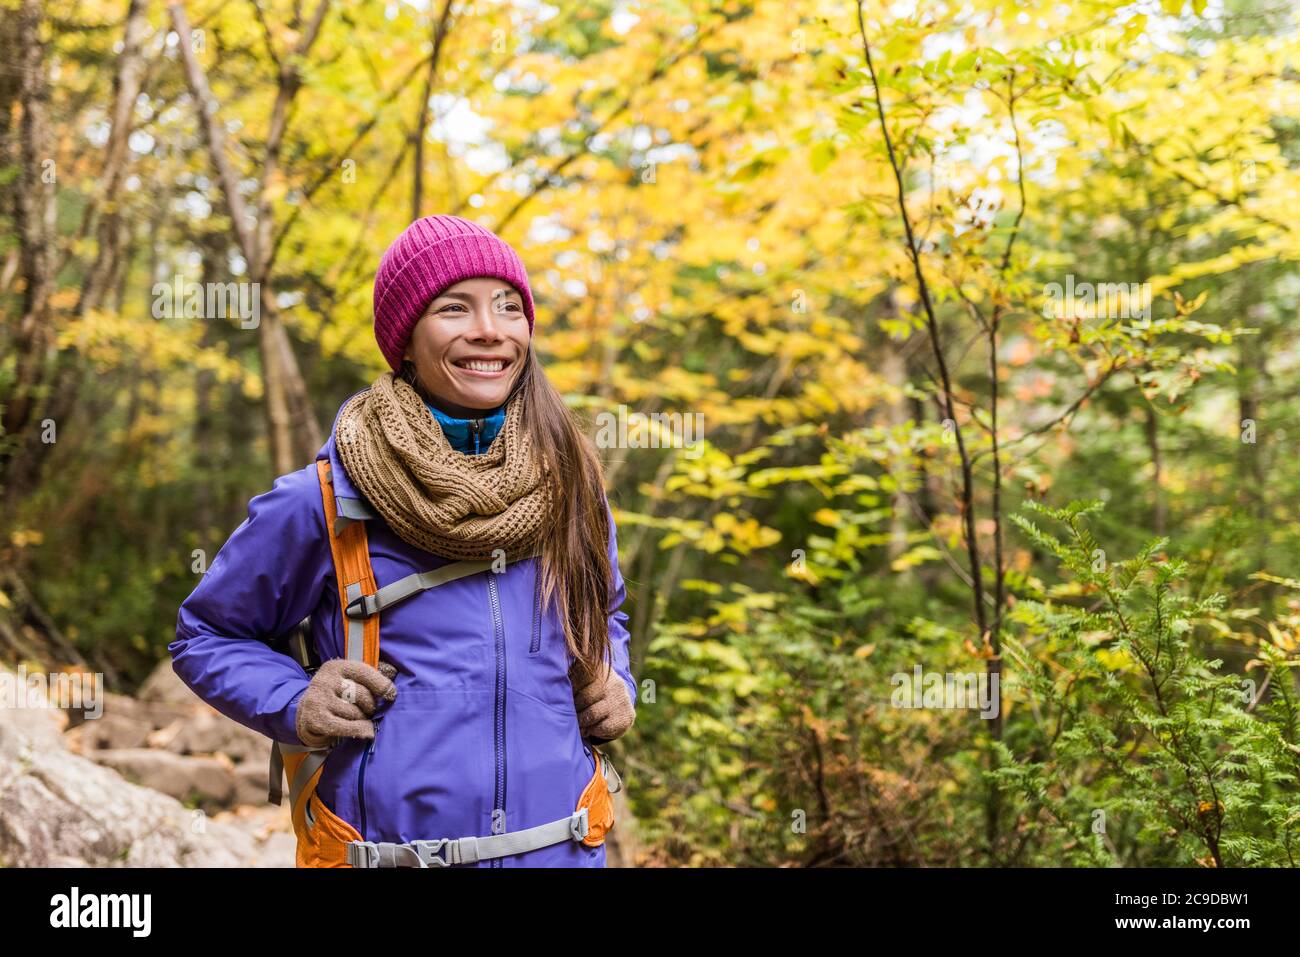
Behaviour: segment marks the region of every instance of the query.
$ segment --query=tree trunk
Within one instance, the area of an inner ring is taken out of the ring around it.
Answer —
[[[298,468],[314,455],[323,439],[289,337],[281,322],[273,295],[268,286],[267,264],[270,259],[271,216],[269,187],[279,180],[279,151],[288,120],[289,108],[301,81],[290,64],[281,69],[279,90],[273,109],[258,205],[259,218],[255,225],[240,191],[238,175],[226,153],[224,128],[217,120],[218,108],[201,65],[190,43],[191,29],[182,4],[174,2],[168,6],[173,25],[181,40],[179,45],[188,85],[200,111],[201,126],[210,157],[228,207],[235,236],[248,268],[248,280],[257,284],[261,313],[258,330],[272,471],[275,477]],[[322,2],[294,54],[304,56],[318,33],[328,2]]]
[[[39,459],[40,434],[32,434],[42,385],[46,382],[55,352],[55,333],[49,314],[53,256],[53,177],[56,173],[51,154],[48,121],[49,91],[45,73],[45,49],[41,34],[44,15],[40,0],[24,0],[17,15],[20,84],[18,97],[22,112],[19,137],[19,176],[15,200],[15,221],[24,286],[21,315],[9,343],[16,357],[13,384],[5,402],[2,422],[5,435],[15,437],[17,449],[7,454],[4,473],[6,502],[12,504],[30,479],[33,459]]]
[[[51,161],[46,119],[48,91],[44,89],[43,54],[39,40],[39,3],[26,0],[23,14],[24,88],[39,85],[42,89],[29,109],[24,95],[24,133],[30,121],[40,128],[24,136],[23,171],[33,182],[24,184],[18,199],[19,207],[43,204],[46,224],[42,241],[45,250],[36,281],[28,272],[28,296],[36,294],[44,331],[38,339],[16,344],[20,360],[54,381],[43,401],[42,417],[51,419],[57,428],[65,426],[76,404],[82,370],[75,349],[57,356],[54,344],[54,328],[47,309],[54,230],[52,190],[45,190],[43,162]],[[144,71],[143,44],[147,27],[147,6],[144,0],[131,0],[126,16],[122,51],[117,60],[109,136],[106,146],[99,204],[103,210],[98,222],[95,258],[86,273],[73,315],[79,320],[102,305],[106,296],[125,275],[126,265],[122,253],[126,231],[118,202],[126,169],[133,114]],[[50,447],[31,433],[22,441],[21,453],[9,471],[6,498],[11,503],[35,482]],[[5,433],[18,433],[38,417],[30,391],[22,386],[21,381],[15,395],[25,399],[6,411]],[[29,146],[42,158],[40,164],[27,155]],[[34,22],[29,19],[29,8],[36,10]]]
[[[1145,402],[1144,406],[1146,439],[1153,469],[1152,485],[1154,498],[1153,513],[1153,527],[1156,537],[1164,536],[1166,527],[1166,509],[1162,486],[1163,482],[1163,463],[1160,442],[1158,414],[1150,402]]]
[[[433,28],[431,39],[432,51],[419,104],[419,110],[411,133],[414,155],[413,162],[412,221],[421,218],[423,205],[424,144],[428,125],[429,102],[437,75],[442,47],[450,26],[452,5],[451,0],[445,0],[441,13]]]
[[[879,346],[881,357],[881,376],[890,386],[899,389],[899,398],[897,402],[889,403],[885,410],[886,424],[891,428],[904,427],[908,421],[907,399],[903,391],[907,383],[907,373],[906,362],[898,342],[886,336]],[[907,551],[907,530],[909,523],[907,517],[911,512],[908,493],[902,490],[900,482],[900,488],[893,496],[891,503],[891,516],[887,554],[891,563]],[[900,315],[895,294],[891,291],[888,300],[889,317],[895,319]]]

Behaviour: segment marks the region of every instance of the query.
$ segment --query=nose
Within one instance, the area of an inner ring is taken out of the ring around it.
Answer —
[[[493,343],[502,341],[506,338],[503,326],[504,316],[498,313],[493,301],[479,298],[474,304],[472,325],[467,334],[468,338],[478,342]]]

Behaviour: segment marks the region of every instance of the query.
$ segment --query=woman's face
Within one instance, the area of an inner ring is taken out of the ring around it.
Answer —
[[[416,325],[403,357],[414,362],[419,382],[442,411],[455,417],[470,418],[499,407],[507,398],[516,379],[522,373],[529,344],[529,327],[520,293],[506,281],[488,277],[475,277],[454,284],[432,301]]]

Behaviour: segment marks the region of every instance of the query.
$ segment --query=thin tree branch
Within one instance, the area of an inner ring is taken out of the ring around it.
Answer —
[[[857,2],[857,17],[860,35],[867,66],[875,94],[876,107],[887,154],[896,185],[899,210],[906,237],[908,255],[912,264],[925,314],[932,351],[939,371],[946,417],[952,423],[961,461],[962,483],[961,507],[971,575],[976,619],[982,637],[987,631],[981,564],[976,536],[973,479],[971,463],[953,405],[951,379],[939,337],[938,324],[906,205],[906,192],[901,168],[889,132],[883,98],[866,33],[861,0]]]

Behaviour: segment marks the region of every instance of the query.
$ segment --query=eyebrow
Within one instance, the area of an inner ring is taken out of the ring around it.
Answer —
[[[467,293],[453,292],[444,292],[439,295],[435,301],[443,299],[454,299],[466,302],[472,302],[474,297]],[[507,297],[515,297],[522,301],[522,297],[518,291],[511,289],[507,290],[503,288],[494,291],[493,295],[497,296],[502,293]]]

